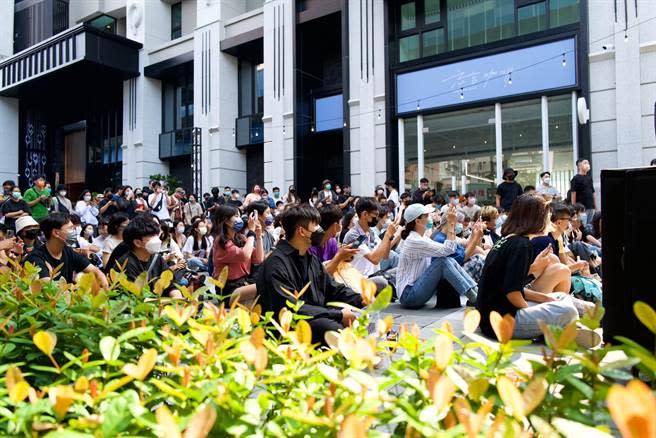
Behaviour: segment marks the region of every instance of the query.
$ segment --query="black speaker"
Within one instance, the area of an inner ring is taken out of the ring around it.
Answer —
[[[643,168],[602,170],[601,177],[603,268],[603,302],[605,314],[602,324],[604,333],[604,341],[614,343],[614,336],[624,336],[639,343],[650,351],[654,351],[654,335],[640,323],[633,311],[633,306],[636,301],[644,301],[656,309],[656,197],[654,193],[656,186],[656,166]]]

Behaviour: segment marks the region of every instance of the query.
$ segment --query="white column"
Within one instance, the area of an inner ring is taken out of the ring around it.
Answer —
[[[572,123],[572,129],[573,151],[573,156],[572,169],[576,169],[576,160],[578,159],[579,153],[578,123],[577,106],[577,94],[575,90],[571,94],[571,101]]]
[[[348,0],[349,83],[349,118],[348,131],[351,153],[351,185],[354,193],[370,193],[377,184],[383,184],[387,177],[385,117],[386,112],[385,103],[385,43],[382,37],[385,24],[384,9],[384,2],[377,0]]]
[[[0,60],[10,56],[13,54],[14,26],[14,1],[8,0],[0,1]]]
[[[541,96],[541,116],[542,138],[542,145],[543,171],[551,171],[551,168],[549,160],[549,122],[548,105],[548,101],[547,96]]]
[[[398,128],[398,183],[399,191],[405,191],[405,140],[404,123],[404,119],[400,118],[399,117],[397,122]]]
[[[497,184],[501,183],[502,179],[503,169],[503,152],[502,129],[502,119],[501,104],[496,102],[495,107],[495,133],[496,155],[496,182]]]
[[[424,176],[424,148],[423,125],[423,116],[418,114],[417,119],[417,155],[418,159],[417,163],[418,169],[418,179],[417,183],[419,186],[419,182]]]
[[[294,183],[294,106],[295,28],[296,16],[294,2],[290,0],[266,0],[263,8],[264,18],[264,111],[264,182],[266,187],[280,187],[284,193],[288,186]]]
[[[6,97],[0,97],[0,151],[2,151],[2,159],[0,159],[0,181],[12,180],[18,184],[19,166],[18,156],[19,150],[19,110],[18,99]]]

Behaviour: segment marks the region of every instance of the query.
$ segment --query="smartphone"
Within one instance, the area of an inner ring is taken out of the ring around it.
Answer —
[[[258,221],[259,215],[257,210],[254,210],[253,213],[255,221]]]
[[[352,243],[350,247],[352,248],[350,249],[356,249],[366,240],[367,236],[365,235],[360,235],[355,242]]]
[[[9,239],[13,238],[15,235],[15,231],[12,229],[8,229],[6,232],[6,237]]]

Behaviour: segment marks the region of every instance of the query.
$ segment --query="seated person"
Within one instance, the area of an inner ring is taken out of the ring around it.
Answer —
[[[356,211],[358,219],[353,228],[348,231],[343,240],[344,245],[350,245],[360,239],[363,239],[358,252],[354,257],[352,263],[353,267],[366,277],[370,277],[373,274],[381,270],[381,262],[390,258],[390,252],[397,228],[397,223],[394,222],[389,225],[382,240],[375,232],[375,227],[378,222],[379,205],[374,198],[366,197],[360,199],[356,206]],[[382,276],[377,276],[369,279],[376,284],[379,291],[387,286],[387,280]]]
[[[250,277],[252,266],[263,263],[264,255],[261,224],[251,213],[247,225],[243,220],[237,207],[227,204],[218,207],[213,218],[213,228],[215,235],[212,251],[213,271],[213,278],[218,279],[224,267],[228,266],[228,277],[224,287],[221,292],[223,296],[233,295],[233,299],[238,299],[243,304],[254,300],[257,292],[254,282]],[[246,225],[246,235],[241,233]]]
[[[30,216],[24,216],[17,219],[15,224],[16,230],[16,234],[23,243],[23,253],[28,254],[35,248],[44,244],[40,237],[41,232],[40,227],[38,222]]]
[[[268,231],[268,227],[272,226],[274,222],[274,217],[268,204],[264,201],[258,201],[250,203],[246,208],[244,212],[249,216],[256,210],[258,213],[258,217],[262,230],[262,238],[263,250],[265,255],[272,251],[275,246],[275,239],[272,233]]]
[[[403,217],[405,228],[402,234],[404,239],[400,255],[399,265],[397,269],[397,290],[399,294],[399,301],[403,307],[416,309],[421,307],[440,291],[436,289],[442,278],[446,279],[459,295],[467,297],[474,304],[477,298],[476,283],[463,269],[454,258],[448,257],[455,252],[457,246],[455,233],[456,215],[456,205],[451,206],[445,215],[447,219],[446,231],[446,239],[444,243],[435,242],[425,235],[427,226],[432,220],[433,207],[420,204],[412,204],[404,210]]]
[[[312,329],[312,343],[325,343],[324,334],[329,331],[336,331],[348,326],[357,318],[351,310],[325,306],[330,302],[342,302],[359,308],[363,305],[361,296],[345,286],[334,281],[328,274],[318,258],[309,253],[309,248],[320,239],[316,237],[321,217],[317,210],[306,204],[288,207],[282,216],[282,224],[285,231],[286,240],[281,241],[273,252],[261,266],[257,281],[257,289],[264,312],[272,311],[277,318],[281,309],[285,307],[287,301],[293,302],[294,298],[284,292],[283,288],[290,292],[301,291],[309,282],[309,287],[302,297],[303,305],[299,310],[299,314],[312,317],[308,321]]]
[[[465,239],[456,237],[456,241],[457,245],[456,250],[451,256],[458,262],[476,283],[479,280],[485,260],[485,252],[480,246],[482,239],[485,226],[482,222],[475,222],[472,227],[472,231],[468,239]],[[437,232],[433,236],[434,241],[444,244],[447,239],[446,231],[448,224],[447,215],[443,215],[437,228]],[[462,217],[463,213],[457,212],[456,217]]]
[[[456,207],[458,211],[460,211],[459,198],[459,193],[456,191],[450,191],[449,193],[448,191],[446,203],[442,206],[440,211],[441,215],[446,215],[452,205]]]
[[[112,265],[109,261],[110,256],[123,240],[122,235],[123,231],[129,222],[129,217],[124,213],[116,213],[110,217],[107,228],[108,234],[104,241],[102,250],[103,254],[103,265],[107,267]]]
[[[500,214],[496,207],[492,206],[485,206],[481,209],[480,216],[486,227],[484,231],[483,244],[482,246],[485,251],[490,250],[492,247],[501,237],[497,232],[499,225]]]
[[[4,224],[0,224],[0,273],[7,269],[10,263],[10,259],[13,260],[22,253],[22,245],[16,236],[8,237],[8,228]]]
[[[105,275],[96,267],[91,264],[87,258],[75,252],[66,242],[76,239],[76,231],[68,213],[52,213],[41,220],[40,227],[46,239],[46,243],[32,250],[24,260],[39,268],[39,274],[40,278],[56,280],[63,278],[69,283],[74,283],[76,274],[91,272],[95,275],[100,287],[106,290],[109,286]],[[51,270],[60,267],[54,278],[50,278]]]
[[[488,317],[493,310],[501,315],[510,314],[516,319],[512,338],[531,339],[542,335],[537,322],[541,320],[547,324],[565,327],[592,305],[569,296],[569,270],[561,264],[552,265],[551,257],[552,247],[548,246],[534,259],[530,238],[543,233],[546,225],[549,208],[543,197],[536,195],[521,195],[513,204],[507,220],[502,227],[502,237],[488,254],[479,285],[477,307],[481,315],[481,329],[486,336],[495,336]]]
[[[394,210],[389,209],[386,205],[381,204],[378,217],[378,222],[374,228],[373,226],[373,231],[378,234],[379,238],[384,238],[384,234],[391,223]],[[401,240],[400,233],[396,233],[394,240],[392,242],[389,257],[385,260],[381,261],[380,266],[383,271],[398,267],[398,253],[395,249]]]
[[[147,272],[146,281],[149,283],[156,281],[164,271],[169,270],[169,268],[163,257],[159,253],[161,248],[160,231],[160,227],[151,217],[144,215],[139,215],[128,224],[123,231],[123,243],[129,248],[128,252],[115,261],[123,267],[128,280],[133,281],[143,273]],[[171,298],[182,298],[180,291],[171,286],[163,292]]]
[[[335,273],[340,263],[344,261],[350,261],[359,250],[356,248],[351,248],[347,245],[339,247],[336,238],[341,232],[341,226],[340,224],[343,214],[342,210],[335,204],[322,207],[320,211],[321,218],[320,227],[323,233],[318,230],[314,235],[315,241],[311,242],[312,246],[308,250],[309,253],[316,256],[320,262],[324,263],[326,270],[331,276]]]
[[[208,233],[208,227],[206,221],[201,218],[194,218],[191,227],[188,237],[182,250],[184,256],[190,269],[196,269],[202,272],[208,272],[208,256],[213,243],[213,238]]]

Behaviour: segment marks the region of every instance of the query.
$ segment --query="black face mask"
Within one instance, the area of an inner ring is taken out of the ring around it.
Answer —
[[[39,229],[30,229],[32,230],[27,230],[23,233],[24,237],[28,239],[33,240],[37,239],[38,235],[39,235],[40,231]]]
[[[320,246],[322,242],[325,235],[325,231],[319,226],[311,235],[310,237],[311,245],[314,246]]]
[[[379,218],[378,217],[374,217],[371,221],[368,222],[368,226],[372,228],[374,227],[378,224],[379,220]]]

